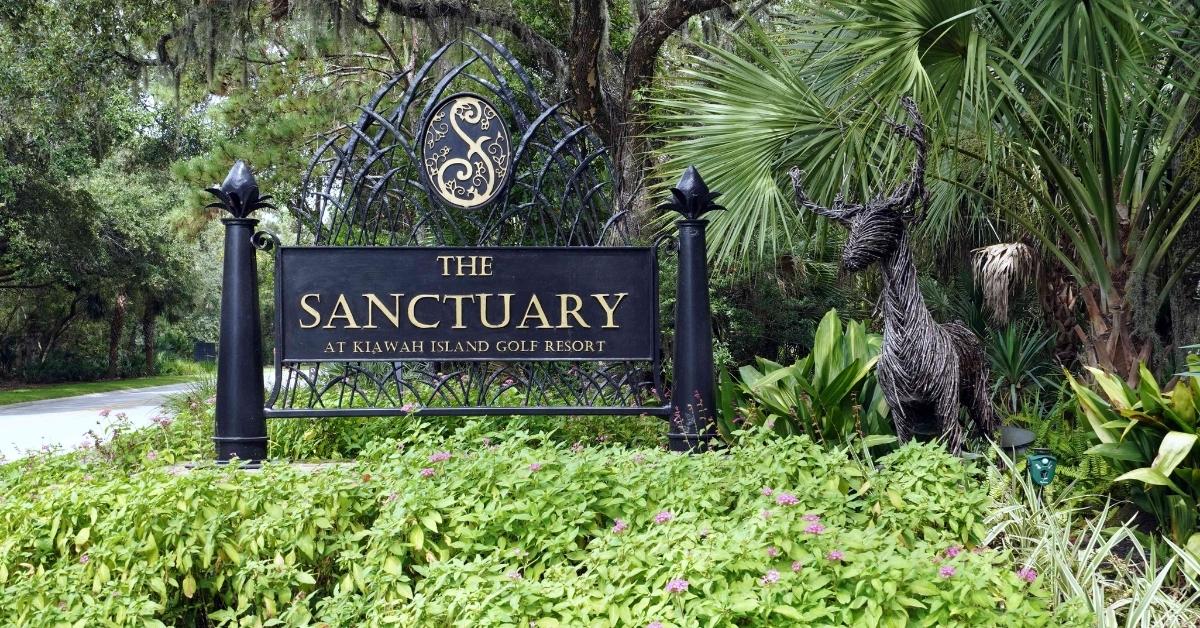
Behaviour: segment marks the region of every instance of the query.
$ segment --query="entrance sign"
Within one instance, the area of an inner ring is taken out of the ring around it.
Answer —
[[[429,188],[439,201],[461,209],[480,208],[498,198],[507,184],[511,174],[509,169],[511,153],[509,134],[506,126],[493,105],[477,94],[464,93],[450,96],[436,106],[426,122],[422,133],[424,174]]]
[[[673,232],[649,241],[637,238],[638,192],[626,189],[603,141],[564,104],[544,101],[532,77],[506,48],[483,33],[473,30],[433,52],[422,66],[393,75],[361,106],[358,120],[337,129],[317,150],[285,205],[297,229],[291,246],[281,246],[281,237],[258,229],[252,212],[269,206],[248,167],[239,162],[222,186],[210,189],[230,216],[226,220],[214,439],[219,460],[261,461],[267,454],[267,421],[276,418],[525,415],[647,415],[667,420],[670,450],[694,452],[715,437],[712,335],[707,278],[704,213],[720,208],[694,168],[687,168],[666,206],[682,215]],[[274,256],[271,339],[263,343],[256,249]],[[658,271],[664,257],[677,264],[673,312],[660,307]],[[670,345],[662,341],[662,321],[674,317]],[[273,375],[264,379],[265,356],[270,356]]]
[[[279,252],[281,351],[283,361],[506,360],[653,360],[657,326],[657,265],[653,249],[629,247],[516,247],[492,248],[398,247],[283,247]]]

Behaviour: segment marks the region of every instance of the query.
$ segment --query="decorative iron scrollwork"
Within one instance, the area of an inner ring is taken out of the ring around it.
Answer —
[[[422,133],[424,173],[431,193],[440,201],[461,209],[471,209],[483,206],[499,197],[509,180],[511,149],[507,127],[493,105],[477,94],[464,93],[451,96],[437,105],[425,123]]]
[[[470,30],[463,38],[446,43],[417,68],[391,77],[362,107],[359,121],[342,129],[318,148],[289,207],[297,220],[296,244],[323,246],[619,246],[632,244],[629,217],[607,149],[589,126],[573,118],[562,105],[543,100],[533,77],[503,45],[481,32]],[[612,407],[636,414],[645,406],[665,407],[659,346],[653,360],[596,363],[512,362],[284,362],[276,352],[274,387],[266,403],[270,416],[363,416],[400,413],[405,404],[448,413],[502,404],[553,414],[562,406]],[[455,187],[435,186],[439,170]],[[464,167],[446,166],[450,159],[466,160]],[[451,140],[459,147],[437,156]]]

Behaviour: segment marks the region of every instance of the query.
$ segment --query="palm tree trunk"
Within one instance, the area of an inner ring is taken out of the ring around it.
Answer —
[[[1122,281],[1116,293],[1108,295],[1108,299],[1101,299],[1099,287],[1093,285],[1083,290],[1082,294],[1087,321],[1082,325],[1077,325],[1074,330],[1082,345],[1083,364],[1122,376],[1130,386],[1137,386],[1139,365],[1149,360],[1152,346],[1150,341],[1137,337],[1133,319],[1133,311],[1128,298],[1128,281]]]
[[[107,377],[114,378],[118,376],[119,345],[127,307],[128,298],[124,291],[120,291],[115,299],[110,322]]]
[[[156,375],[156,320],[155,309],[148,304],[143,311],[142,327],[145,361],[146,364],[145,371],[147,375]]]

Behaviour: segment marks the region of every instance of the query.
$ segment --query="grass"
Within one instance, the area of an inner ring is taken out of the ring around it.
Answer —
[[[73,382],[45,385],[25,385],[21,387],[0,390],[0,406],[12,404],[119,390],[141,388],[189,382],[199,378],[194,375],[165,375],[125,379],[84,382]]]

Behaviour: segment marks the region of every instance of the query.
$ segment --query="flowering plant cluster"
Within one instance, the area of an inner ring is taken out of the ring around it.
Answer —
[[[309,470],[272,462],[256,473],[215,467],[182,471],[169,465],[188,447],[171,439],[207,437],[185,413],[169,424],[128,431],[114,460],[98,456],[95,447],[67,455],[38,455],[0,468],[0,625],[172,625],[215,624],[346,625],[707,625],[1075,625],[1081,619],[1068,607],[1050,608],[1042,579],[1002,551],[973,552],[979,539],[970,523],[984,515],[982,489],[962,488],[962,464],[938,451],[912,446],[881,460],[882,472],[800,438],[751,440],[723,455],[682,456],[655,449],[627,450],[590,439],[582,447],[482,421],[465,424],[449,435],[415,422],[396,436],[363,444],[358,461]],[[952,515],[940,521],[911,505],[935,498],[951,500]],[[928,461],[959,473],[909,481]]]

